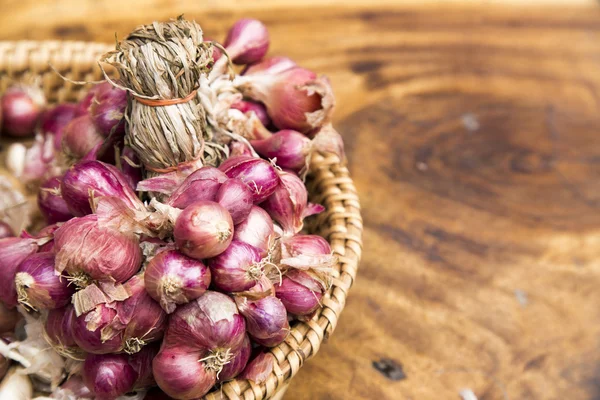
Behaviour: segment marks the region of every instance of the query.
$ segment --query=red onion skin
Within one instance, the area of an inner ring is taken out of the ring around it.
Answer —
[[[209,201],[200,201],[193,203],[184,210],[177,219],[174,229],[174,236],[177,247],[184,254],[188,256],[199,260],[216,256],[226,250],[231,242],[233,234],[233,223],[231,217],[225,208],[215,202]]]
[[[47,110],[42,114],[39,123],[39,131],[44,135],[52,135],[53,137],[55,150],[61,150],[62,142],[62,136],[64,129],[69,123],[74,118],[77,116],[77,111],[78,107],[76,104],[68,103],[63,103]]]
[[[32,136],[43,109],[43,105],[40,100],[32,98],[32,95],[22,88],[14,87],[7,90],[0,99],[0,108],[2,111],[2,132],[14,137],[21,137]]]
[[[72,327],[72,333],[75,343],[83,350],[89,353],[98,354],[102,354],[115,353],[121,351],[122,347],[122,332],[108,340],[103,341],[101,335],[102,328],[108,326],[112,322],[116,315],[116,311],[103,304],[97,306],[94,310],[75,318]]]
[[[89,109],[90,115],[95,125],[103,136],[107,137],[114,129],[124,132],[124,122],[123,117],[127,103],[127,95],[126,91],[115,87],[108,82],[99,85]]]
[[[115,303],[115,307],[117,314],[111,325],[114,329],[123,331],[123,346],[125,351],[131,354],[137,352],[138,348],[129,343],[129,339],[138,339],[148,343],[158,340],[162,338],[167,324],[167,316],[158,303],[153,300],[147,292],[144,283],[144,278],[137,274],[124,284],[126,289],[130,294],[130,297],[125,300]]]
[[[205,395],[212,387],[216,382],[216,372],[206,370],[202,362],[197,361],[203,357],[204,351],[184,346],[168,347],[163,345],[160,351],[153,361],[152,366],[157,384],[166,394],[176,399],[185,400],[197,399]]]
[[[323,237],[316,235],[308,235],[298,234],[291,237],[288,237],[283,240],[284,256],[287,257],[291,257],[302,254],[307,255],[324,255],[331,254],[332,250],[328,242]]]
[[[239,156],[235,157],[230,157],[218,168],[222,171],[230,178],[239,178],[252,190],[254,198],[254,203],[257,204],[263,201],[273,193],[279,184],[280,180],[276,170],[269,162],[262,159],[248,156]]]
[[[321,307],[320,302],[323,295],[322,291],[317,289],[317,282],[312,290],[308,287],[295,281],[298,275],[306,279],[310,279],[304,271],[296,270],[290,270],[282,279],[281,284],[275,284],[276,297],[280,299],[289,313],[294,315],[301,316],[309,315]]]
[[[223,46],[227,49],[233,63],[241,65],[260,61],[266,55],[269,45],[269,37],[267,29],[263,23],[255,19],[244,18],[237,21],[230,29]]]
[[[230,214],[234,225],[236,225],[244,221],[248,216],[253,206],[253,193],[244,182],[237,178],[233,178],[228,180],[221,185],[215,197],[215,201],[225,208]]]
[[[138,238],[134,235],[127,235],[112,229],[99,228],[96,215],[89,215],[84,217],[72,219],[62,225],[55,233],[56,269],[60,272],[65,271],[71,276],[76,276],[83,272],[94,280],[103,281],[124,282],[136,273],[140,268],[142,256]]]
[[[275,236],[273,222],[268,213],[258,206],[253,206],[246,220],[235,226],[233,240],[240,241],[251,245],[260,251],[261,257],[265,257],[269,251]]]
[[[211,274],[209,268],[199,261],[188,257],[175,250],[167,250],[159,253],[151,259],[146,267],[144,275],[145,287],[151,297],[160,304],[163,309],[168,313],[173,313],[177,304],[184,304],[201,296],[209,287],[211,280]]]
[[[238,241],[232,241],[228,248],[222,253],[216,257],[208,260],[208,264],[211,270],[213,285],[220,290],[226,292],[238,292],[247,290],[254,286],[258,280],[262,275],[262,269],[259,265],[262,259],[259,250],[248,244]],[[254,275],[250,271],[251,268],[258,269]]]
[[[257,75],[253,77],[245,84],[241,88],[244,95],[261,102],[266,106],[268,114],[275,126],[280,129],[290,129],[305,133],[309,132],[321,126],[329,120],[334,107],[334,99],[329,81],[325,78],[318,78],[314,72],[300,67],[295,67],[272,75]]]
[[[52,177],[44,182],[41,186],[37,198],[38,207],[48,224],[55,224],[55,223],[67,221],[73,217],[73,215],[69,210],[67,204],[59,194],[61,182],[61,177]]]
[[[96,395],[96,399],[113,399],[132,390],[137,379],[137,375],[133,367],[129,364],[127,355],[123,354],[89,354],[86,358],[83,369],[83,379],[86,385]]]
[[[89,115],[83,115],[72,120],[64,127],[62,135],[62,149],[67,155],[73,159],[80,159],[86,156],[96,146],[102,143],[105,139],[94,125]]]
[[[66,349],[75,349],[76,351],[77,345],[72,334],[72,330],[76,317],[74,307],[70,304],[66,306],[58,309],[49,310],[44,327],[47,339],[51,345]]]
[[[311,140],[301,133],[293,130],[281,130],[268,138],[260,140],[252,140],[251,143],[257,153],[263,157],[270,159],[276,158],[276,164],[282,168],[291,170],[295,172],[299,172],[306,167],[307,156],[309,155],[311,147]]]
[[[252,381],[257,384],[259,384],[265,381],[273,370],[273,364],[275,360],[272,354],[265,352],[261,352],[247,364],[246,368],[242,372],[239,376],[240,379],[247,379]]]
[[[271,295],[257,300],[251,300],[243,296],[234,297],[240,313],[244,316],[246,321],[247,331],[256,343],[268,347],[276,346],[286,338],[289,332],[289,324],[287,318],[287,312],[285,307],[281,300],[276,297]]]
[[[10,225],[4,221],[0,221],[0,239],[2,239],[15,236],[13,231]]]
[[[300,231],[303,227],[304,212],[306,208],[308,200],[308,195],[306,187],[300,178],[294,174],[281,171],[280,175],[281,183],[276,189],[274,193],[261,204],[262,208],[269,213],[273,220],[280,224],[286,235],[293,235]]]
[[[201,168],[189,175],[175,191],[170,196],[168,204],[177,208],[184,209],[191,204],[197,201],[203,200],[210,201],[214,201],[217,192],[222,183],[229,179],[222,171],[213,167],[207,166]]]
[[[250,340],[246,334],[246,336],[239,349],[235,349],[234,355],[232,359],[228,364],[224,365],[222,370],[219,374],[217,382],[224,382],[233,379],[243,371],[248,362],[252,352],[252,346]]]
[[[168,328],[163,343],[163,347],[180,346],[188,346],[192,344],[195,347],[206,351],[214,349],[235,349],[244,341],[246,327],[244,319],[239,313],[234,301],[224,294],[209,290],[203,295],[188,304],[181,306],[171,315]]]
[[[250,76],[259,74],[274,75],[279,73],[290,69],[296,67],[297,64],[289,58],[284,56],[276,56],[267,58],[257,63],[254,63],[247,66],[242,73],[242,75]]]
[[[55,274],[54,265],[54,259],[55,257],[53,253],[39,253],[28,256],[19,266],[15,278],[15,284],[18,292],[24,295],[19,297],[19,302],[36,310],[60,308],[70,303],[73,292],[73,288],[69,287],[66,279]]]
[[[145,346],[136,354],[130,355],[128,363],[134,370],[136,372],[137,378],[134,385],[134,389],[142,389],[156,386],[156,382],[153,375],[152,366],[152,360],[158,354],[159,347],[156,343],[151,345]]]
[[[10,309],[14,308],[17,304],[17,296],[14,281],[17,270],[22,261],[26,259],[29,255],[34,254],[38,249],[37,239],[19,238],[10,238],[0,239],[0,300]]]
[[[232,103],[231,108],[239,110],[245,114],[249,112],[254,112],[256,116],[264,126],[269,126],[271,122],[266,110],[265,106],[261,103],[253,101],[247,100],[242,100],[238,102],[233,104]]]
[[[83,216],[91,213],[91,208],[89,202],[89,192],[93,191],[94,197],[107,196],[114,196],[118,197],[124,201],[132,208],[139,208],[141,203],[134,192],[131,188],[128,181],[118,169],[111,165],[98,161],[91,160],[89,161],[81,161],[72,166],[64,175],[61,184],[61,194],[72,214],[76,216]]]

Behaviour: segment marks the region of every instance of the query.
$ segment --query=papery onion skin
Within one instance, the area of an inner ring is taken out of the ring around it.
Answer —
[[[215,201],[224,207],[230,213],[234,226],[244,221],[248,216],[253,206],[253,193],[243,181],[237,178],[229,179],[221,185],[215,197]]]
[[[11,237],[15,236],[13,231],[10,225],[4,221],[0,221],[0,239]]]
[[[308,195],[307,190],[302,180],[294,174],[281,171],[280,175],[281,183],[272,195],[264,201],[261,205],[275,221],[279,223],[283,229],[286,235],[293,235],[299,232],[303,227],[304,212],[306,208],[308,200]]]
[[[168,202],[170,206],[182,209],[197,201],[203,200],[210,201],[214,201],[216,194],[222,183],[228,179],[227,175],[218,169],[210,166],[206,166],[197,170],[188,176],[182,183],[171,195]]]
[[[154,376],[159,387],[168,395],[176,399],[183,400],[188,400],[200,398],[206,394],[216,382],[216,372],[212,371],[207,371],[204,367],[203,363],[198,361],[202,358],[203,351],[196,349],[183,346],[169,347],[163,346],[160,351],[153,361],[153,365]]]
[[[260,20],[245,18],[239,20],[231,27],[225,40],[224,45],[230,55],[233,63],[242,65],[259,61],[266,55],[269,45],[269,35],[266,27]]]
[[[118,197],[124,201],[133,208],[139,208],[141,203],[134,192],[131,188],[127,180],[119,170],[113,166],[99,161],[90,160],[88,161],[81,161],[77,163],[68,170],[63,177],[61,184],[61,193],[71,212],[76,216],[83,216],[91,213],[91,207],[89,203],[91,191],[95,197],[106,196],[113,196]]]
[[[248,100],[242,100],[233,104],[232,104],[230,108],[239,110],[245,114],[253,111],[256,116],[264,126],[270,126],[271,121],[268,115],[265,107],[262,103]]]
[[[275,235],[273,222],[268,213],[258,206],[253,206],[246,220],[234,227],[234,240],[240,241],[251,245],[259,250],[262,257],[264,257],[268,254],[274,239]]]
[[[248,290],[255,285],[258,280],[262,277],[264,272],[261,264],[262,258],[259,250],[248,244],[240,241],[232,241],[228,248],[218,256],[208,260],[208,264],[211,270],[213,285],[220,290],[226,292],[236,292]]]
[[[105,140],[93,123],[89,114],[72,119],[64,128],[62,134],[62,149],[64,153],[73,160],[77,160],[83,158],[96,146]]]
[[[51,309],[63,307],[69,303],[73,292],[73,288],[68,286],[68,281],[64,278],[56,274],[54,268],[54,261],[55,257],[53,253],[38,253],[28,256],[19,266],[15,278],[15,284],[19,303],[34,310],[38,311],[42,309]]]
[[[41,239],[47,242],[39,246],[38,252],[54,252],[54,234],[59,227],[59,224],[51,224],[41,229],[35,237],[37,239]]]
[[[229,144],[230,157],[243,156],[251,156],[253,155],[248,145],[238,141],[231,141]]]
[[[233,234],[233,223],[231,217],[225,208],[215,202],[209,201],[198,201],[188,206],[179,216],[175,224],[174,231],[175,241],[179,250],[184,254],[188,256],[199,260],[216,256],[226,250],[231,242]]]
[[[247,334],[239,348],[233,351],[233,357],[229,363],[224,365],[222,370],[219,374],[217,382],[224,382],[232,379],[239,375],[244,369],[248,362],[252,352],[252,346],[249,338]]]
[[[108,82],[104,82],[98,86],[97,90],[89,108],[89,112],[94,124],[104,137],[108,136],[113,130],[120,130],[124,132],[124,122],[123,117],[127,103],[127,92],[114,86]]]
[[[122,332],[108,340],[102,341],[102,329],[110,324],[116,316],[116,311],[108,307],[104,304],[99,304],[94,310],[75,318],[72,327],[72,333],[75,343],[83,350],[89,353],[98,354],[102,354],[115,353],[121,351],[122,347]]]
[[[243,70],[242,75],[250,76],[260,74],[273,75],[288,70],[297,66],[295,62],[289,58],[284,56],[273,56],[265,59],[257,63],[250,64]]]
[[[41,186],[37,198],[37,203],[40,211],[48,224],[54,224],[58,222],[69,221],[73,216],[64,200],[60,195],[61,177],[52,177],[44,182]]]
[[[89,354],[86,358],[84,365],[82,377],[85,383],[96,396],[101,399],[113,399],[132,390],[137,379],[137,375],[133,367],[129,364],[127,355],[123,354]]]
[[[144,275],[145,287],[151,297],[160,304],[163,309],[168,313],[172,313],[175,309],[176,305],[184,304],[201,296],[209,287],[211,280],[211,274],[209,268],[199,261],[186,256],[175,250],[166,250],[159,253],[151,259],[146,267]]]
[[[268,138],[260,140],[252,140],[251,143],[257,153],[263,157],[270,159],[276,159],[276,164],[282,168],[291,170],[295,172],[299,172],[306,167],[307,162],[307,158],[310,152],[311,146],[311,140],[302,133],[292,130],[281,130]]]
[[[2,112],[2,132],[15,137],[23,137],[33,135],[37,123],[43,110],[44,103],[43,94],[36,88],[30,88],[12,87],[5,92],[0,99],[0,108]]]
[[[39,122],[39,132],[45,135],[53,135],[54,147],[57,150],[61,150],[62,142],[62,136],[64,129],[72,119],[76,117],[78,107],[76,104],[68,103],[63,103],[56,106],[45,111],[42,115]]]
[[[22,261],[26,259],[29,255],[33,254],[37,251],[39,247],[36,239],[14,237],[10,238],[0,239],[0,299],[9,309],[14,308],[17,304],[17,296],[14,281],[17,270]]]
[[[62,225],[55,233],[54,239],[56,255],[56,269],[60,272],[64,271],[69,275],[71,280],[88,277],[94,280],[124,282],[136,273],[140,269],[142,257],[137,236],[133,235],[127,235],[112,229],[103,229],[98,226],[98,219],[96,215],[89,215],[84,217],[71,219]]]
[[[306,272],[299,270],[290,270],[282,279],[281,284],[275,283],[276,297],[280,299],[290,314],[301,316],[309,315],[321,307],[320,301],[323,295],[323,291],[320,287],[318,282],[312,278]],[[298,283],[299,279],[302,282],[311,282],[310,288],[304,284]]]
[[[218,167],[230,178],[239,178],[252,190],[254,197],[254,203],[257,204],[263,201],[273,193],[279,184],[280,180],[276,170],[269,162],[262,159],[249,156],[239,156],[235,157],[231,157]]]

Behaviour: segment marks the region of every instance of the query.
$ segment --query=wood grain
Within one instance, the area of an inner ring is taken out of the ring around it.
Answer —
[[[351,170],[362,199],[365,223],[364,262],[334,336],[293,380],[286,399],[458,399],[460,389],[469,388],[481,399],[600,399],[600,135],[600,8],[595,1],[564,1],[562,5],[484,5],[473,1],[433,2],[369,2],[361,0],[320,2],[244,1],[129,1],[135,13],[122,10],[118,1],[59,1],[6,1],[0,16],[0,38],[113,40],[115,31],[122,35],[139,23],[183,13],[198,20],[212,37],[221,38],[231,22],[246,14],[263,19],[271,29],[273,54],[288,54],[303,65],[330,75],[338,97],[336,124],[345,137]],[[386,357],[402,366],[395,382],[372,366]]]

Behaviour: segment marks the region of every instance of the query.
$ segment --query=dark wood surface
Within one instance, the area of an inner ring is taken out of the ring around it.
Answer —
[[[184,13],[200,22],[209,35],[220,40],[233,20],[247,15],[264,19],[272,34],[272,53],[289,55],[303,65],[331,76],[339,100],[335,123],[344,136],[352,175],[361,194],[365,224],[364,259],[336,332],[313,360],[308,362],[291,384],[286,399],[459,399],[459,391],[468,387],[481,399],[600,399],[600,5],[593,1],[535,2],[486,5],[481,2],[370,2],[357,0],[321,2],[245,1],[130,1],[126,10],[118,8],[125,2],[86,0],[49,1],[4,1],[0,18],[0,39],[79,39],[111,42],[115,31],[122,36],[137,24]]]

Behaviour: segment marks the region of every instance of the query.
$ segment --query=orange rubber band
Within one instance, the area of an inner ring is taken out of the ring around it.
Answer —
[[[193,98],[194,98],[197,92],[197,88],[190,93],[190,94],[183,98],[169,99],[149,99],[143,98],[133,95],[134,98],[140,103],[149,106],[153,107],[162,106],[167,106],[172,105],[181,104],[189,102]]]

